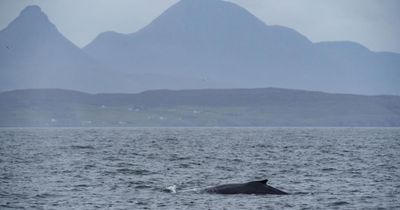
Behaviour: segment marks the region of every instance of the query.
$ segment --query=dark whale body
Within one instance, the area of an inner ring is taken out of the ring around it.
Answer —
[[[238,184],[231,184],[221,185],[214,187],[205,189],[204,191],[208,193],[223,194],[248,194],[263,195],[268,194],[285,195],[289,193],[287,193],[267,185],[268,180],[266,178],[265,180],[259,181],[255,181],[246,183]]]

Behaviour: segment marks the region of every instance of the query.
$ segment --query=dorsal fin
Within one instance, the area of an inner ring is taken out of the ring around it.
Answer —
[[[266,180],[257,181],[259,182],[266,185],[268,181],[268,179],[264,179]]]

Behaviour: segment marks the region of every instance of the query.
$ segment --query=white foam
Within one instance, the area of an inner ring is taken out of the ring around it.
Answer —
[[[169,190],[171,193],[176,193],[176,185],[171,185],[173,186],[169,186],[165,189]]]

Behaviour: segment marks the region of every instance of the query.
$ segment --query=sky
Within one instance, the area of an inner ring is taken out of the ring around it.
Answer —
[[[228,0],[243,7],[269,25],[283,25],[294,29],[306,36],[313,42],[326,41],[341,41],[345,40],[358,42],[374,51],[388,51],[400,53],[400,0],[267,0]],[[169,7],[179,0],[46,0],[0,0],[0,30],[6,27],[13,19],[17,17],[22,9],[29,5],[39,5],[52,22],[56,25],[60,32],[79,47],[83,47],[93,40],[100,33],[106,31],[114,31],[122,33],[132,33],[144,27]]]

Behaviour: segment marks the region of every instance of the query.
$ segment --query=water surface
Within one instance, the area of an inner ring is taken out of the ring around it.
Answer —
[[[2,128],[0,132],[0,209],[24,208],[33,209],[231,209],[400,209],[400,128],[395,128]],[[191,190],[220,184],[251,181],[266,178],[270,180],[270,185],[290,193],[288,196],[222,195],[202,194]],[[173,185],[177,186],[177,194],[164,192],[166,188]]]

